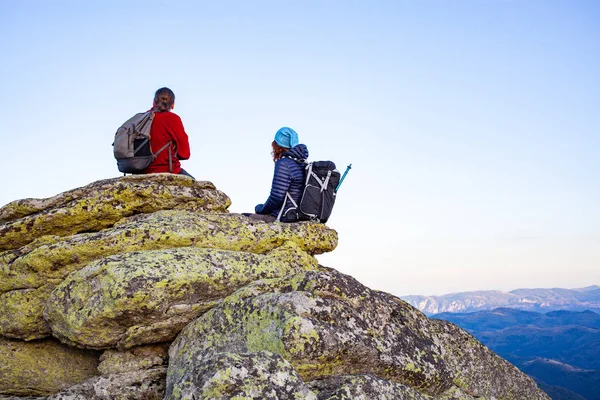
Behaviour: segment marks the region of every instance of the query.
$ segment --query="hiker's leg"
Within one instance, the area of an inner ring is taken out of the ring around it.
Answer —
[[[265,222],[270,223],[274,222],[277,218],[272,215],[268,214],[257,214],[254,213],[250,214],[243,214],[250,218],[256,220],[260,220]]]
[[[194,177],[182,168],[181,167],[181,171],[178,173],[181,175],[187,176],[193,178],[191,179],[195,179]]]

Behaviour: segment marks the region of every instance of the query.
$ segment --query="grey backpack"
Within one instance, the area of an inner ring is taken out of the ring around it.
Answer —
[[[138,113],[122,124],[116,132],[113,147],[114,156],[117,161],[117,165],[120,172],[134,174],[143,172],[152,162],[160,152],[169,147],[170,148],[171,142],[167,143],[160,149],[156,153],[152,153],[150,145],[150,131],[154,116],[154,110],[142,113]],[[172,166],[171,151],[169,151],[169,170],[172,171]]]

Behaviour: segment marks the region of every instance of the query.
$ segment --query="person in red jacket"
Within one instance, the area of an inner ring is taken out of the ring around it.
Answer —
[[[190,148],[188,138],[183,125],[181,118],[170,110],[174,109],[175,97],[173,90],[163,87],[156,91],[153,103],[153,109],[155,113],[150,132],[150,145],[153,153],[170,143],[171,145],[158,153],[153,161],[143,173],[147,173],[171,172],[175,174],[181,174],[194,178],[181,167],[180,160],[186,160],[190,158]],[[170,171],[169,152],[171,152],[171,169]]]

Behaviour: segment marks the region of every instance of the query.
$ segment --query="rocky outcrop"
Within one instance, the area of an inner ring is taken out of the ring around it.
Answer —
[[[177,190],[158,190],[156,196],[166,194],[167,198],[164,202],[154,201],[152,207],[170,206],[169,200],[174,192],[179,193],[177,207],[196,208],[201,204],[211,204],[211,213],[207,214],[183,210],[161,210],[145,214],[138,214],[120,220],[112,226],[97,232],[82,233],[64,237],[54,236],[43,236],[18,249],[0,253],[0,335],[26,340],[38,339],[50,335],[51,329],[42,315],[51,291],[70,274],[93,262],[109,256],[138,252],[134,257],[143,257],[144,251],[190,247],[227,250],[259,254],[263,254],[288,242],[296,244],[304,253],[317,254],[333,250],[337,244],[337,234],[321,224],[259,224],[238,214],[214,214],[214,209],[226,208],[229,204],[228,198],[216,190],[209,182],[198,182],[199,187],[193,190],[184,185],[186,197]],[[175,187],[178,179],[187,185],[188,177],[171,176],[168,187]],[[149,182],[159,186],[162,175],[150,175]],[[109,181],[118,186],[123,185],[119,180],[104,181],[103,188],[110,188]],[[222,199],[221,203],[216,205],[213,199]],[[90,193],[81,188],[75,192]],[[44,213],[51,213],[53,209],[44,209]],[[206,195],[206,199],[196,198],[202,194]],[[11,224],[22,224],[19,219]],[[34,214],[23,218],[36,218]],[[140,184],[138,176],[134,183]],[[100,184],[89,185],[94,188]]]
[[[221,192],[216,190],[212,183],[196,181],[190,178],[167,174],[137,175],[100,181],[84,187],[73,190],[45,200],[29,199],[12,202],[1,209],[0,217],[0,250],[14,249],[23,246],[44,235],[66,236],[81,232],[96,231],[109,227],[124,217],[141,213],[149,213],[163,209],[182,209],[209,212],[224,212],[230,204],[229,198]]]
[[[183,176],[161,174],[107,179],[45,200],[19,200],[0,209],[0,359],[8,361],[0,364],[0,399],[30,396],[38,400],[181,399],[220,399],[235,398],[278,399],[547,399],[528,378],[456,326],[430,319],[395,296],[372,290],[336,270],[320,266],[314,256],[335,249],[338,234],[324,225],[306,222],[290,224],[266,223],[228,212],[229,198],[208,182],[198,182]]]

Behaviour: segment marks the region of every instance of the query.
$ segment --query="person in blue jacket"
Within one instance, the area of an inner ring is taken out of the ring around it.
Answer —
[[[282,222],[293,222],[299,220],[295,205],[299,204],[304,186],[305,172],[305,164],[309,154],[307,147],[303,144],[299,144],[298,135],[294,130],[288,127],[283,127],[278,130],[272,143],[272,156],[275,163],[274,174],[270,194],[265,203],[256,205],[254,214],[248,214],[249,218],[272,222],[278,219]]]

